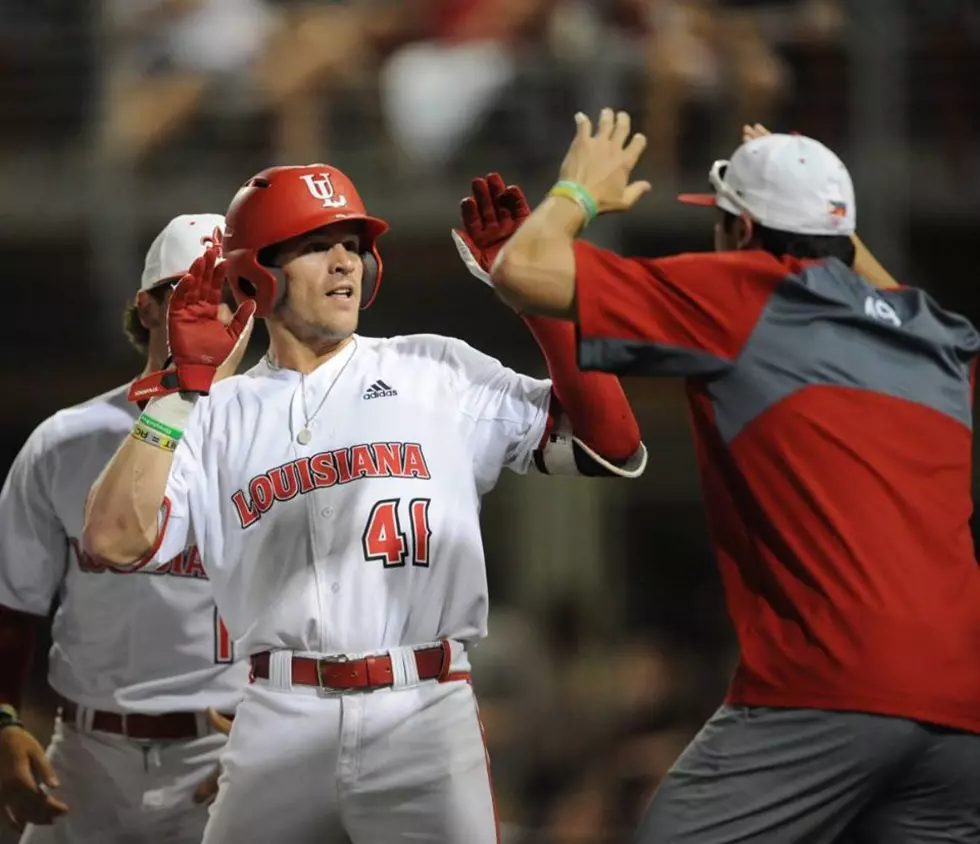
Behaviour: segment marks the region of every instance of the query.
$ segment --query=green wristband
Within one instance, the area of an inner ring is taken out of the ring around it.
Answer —
[[[587,189],[578,183],[566,180],[560,180],[549,190],[549,195],[565,197],[577,203],[585,213],[587,218],[585,224],[591,223],[598,215],[598,205],[595,199]]]
[[[183,430],[166,425],[143,412],[139,418],[138,423],[150,429],[166,436],[174,440],[180,440],[183,434]]]
[[[23,724],[16,709],[12,705],[4,704],[0,706],[0,730],[9,727],[23,727]]]

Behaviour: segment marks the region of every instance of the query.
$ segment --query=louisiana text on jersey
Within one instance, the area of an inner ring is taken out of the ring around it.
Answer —
[[[236,490],[232,498],[242,529],[247,528],[260,519],[262,514],[269,511],[276,502],[288,501],[300,495],[366,478],[395,478],[427,480],[431,477],[421,445],[417,443],[381,442],[368,444],[359,444],[298,459],[252,478],[247,485],[247,490]]]

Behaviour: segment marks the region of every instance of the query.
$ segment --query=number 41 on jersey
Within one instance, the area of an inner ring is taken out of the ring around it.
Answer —
[[[385,568],[405,566],[410,555],[414,566],[429,567],[431,531],[429,521],[430,499],[422,498],[412,499],[403,510],[401,506],[401,500],[396,498],[378,501],[371,510],[362,538],[362,545],[365,559],[369,561],[381,561]],[[411,535],[410,539],[403,526],[406,522]]]

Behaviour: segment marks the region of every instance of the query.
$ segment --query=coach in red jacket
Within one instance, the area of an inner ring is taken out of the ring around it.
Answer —
[[[604,111],[595,132],[583,114],[556,187],[504,248],[491,274],[498,293],[516,309],[577,322],[580,367],[620,374],[685,377],[706,508],[741,656],[725,703],[681,756],[661,786],[639,831],[644,844],[828,844],[842,837],[877,844],[980,841],[980,578],[970,530],[973,377],[980,338],[968,320],[944,310],[922,291],[894,286],[856,240],[854,189],[843,162],[817,141],[794,134],[752,138],[711,170],[712,196],[685,199],[716,206],[715,254],[688,254],[652,260],[625,258],[575,239],[596,214],[629,209],[650,185],[628,182],[645,140],[630,133],[629,116]]]

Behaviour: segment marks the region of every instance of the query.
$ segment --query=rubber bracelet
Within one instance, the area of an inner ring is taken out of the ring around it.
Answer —
[[[9,704],[2,704],[0,707],[0,730],[9,727],[22,727],[24,726],[15,707]]]
[[[169,452],[175,451],[179,442],[179,438],[175,439],[159,433],[138,422],[134,426],[130,434],[135,439]]]
[[[585,213],[587,218],[583,228],[591,223],[598,215],[598,204],[590,192],[580,184],[562,179],[554,185],[549,192],[549,195],[567,198],[575,202]]]
[[[183,430],[167,425],[143,412],[138,420],[138,424],[142,425],[168,437],[178,440],[182,437]]]

